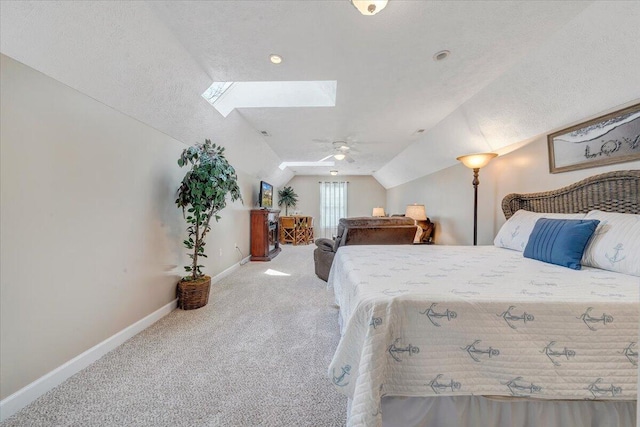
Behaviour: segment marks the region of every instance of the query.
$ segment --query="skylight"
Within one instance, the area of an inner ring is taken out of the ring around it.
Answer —
[[[299,161],[297,162],[282,162],[279,166],[280,169],[283,170],[287,167],[313,167],[334,166],[336,163],[332,161],[314,161],[316,162],[308,161]]]
[[[210,104],[214,105],[217,100],[233,85],[233,82],[214,82],[202,95]]]
[[[225,117],[236,108],[296,107],[334,107],[336,99],[337,81],[270,81],[248,82],[215,82],[201,95]]]

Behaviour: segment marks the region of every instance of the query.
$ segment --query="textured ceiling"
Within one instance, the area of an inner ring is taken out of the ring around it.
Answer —
[[[361,16],[346,0],[334,1],[62,2],[1,2],[0,51],[188,144],[207,137],[228,147],[229,156],[241,170],[281,186],[294,172],[276,168],[281,161],[317,161],[330,153],[332,140],[349,140],[354,148],[354,163],[338,162],[335,168],[342,174],[373,174],[387,189],[456,163],[455,157],[472,152],[494,150],[506,151],[525,140],[640,97],[640,49],[636,48],[640,35],[640,2],[469,2],[391,1],[383,11],[372,17]],[[264,81],[337,80],[336,107],[296,108],[239,108],[224,118],[199,96],[214,81]],[[326,174],[330,168],[297,168],[296,174]],[[432,60],[434,52],[448,48],[453,54],[441,63]],[[276,67],[267,60],[271,52],[282,55],[285,61]],[[259,135],[265,129],[270,137]]]

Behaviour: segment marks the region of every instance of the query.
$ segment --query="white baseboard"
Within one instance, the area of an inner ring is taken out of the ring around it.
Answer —
[[[215,276],[214,275],[211,279],[211,284],[217,283],[219,281],[230,274],[234,271],[240,267],[240,263],[235,263],[226,269]]]
[[[42,395],[60,384],[70,377],[79,372],[106,354],[153,324],[177,308],[177,299],[176,299],[147,316],[77,356],[4,399],[0,403],[0,423],[8,418],[35,400]],[[241,263],[247,263],[250,257],[246,257],[242,261],[231,266],[212,278],[212,284],[219,281],[240,267]]]
[[[0,403],[0,423],[8,418],[35,400],[42,395],[60,384],[89,365],[171,312],[177,307],[177,299],[176,299],[147,316],[98,344],[77,356],[4,399]]]

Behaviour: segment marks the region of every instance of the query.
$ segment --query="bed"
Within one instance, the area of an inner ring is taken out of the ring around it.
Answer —
[[[638,320],[640,277],[640,240],[632,237],[640,228],[640,170],[600,174],[559,190],[532,194],[512,194],[504,197],[502,206],[507,220],[492,246],[348,246],[339,248],[328,279],[340,309],[341,339],[329,369],[329,376],[335,387],[350,398],[347,426],[551,425],[635,425],[635,402],[637,398]],[[580,224],[597,219],[582,260],[585,265],[580,271],[522,256],[539,217],[565,219],[566,214],[578,214]],[[613,247],[608,239],[616,233],[630,240]],[[617,227],[619,217],[627,222]]]

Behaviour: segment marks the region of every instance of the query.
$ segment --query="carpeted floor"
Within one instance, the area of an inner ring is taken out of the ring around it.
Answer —
[[[327,368],[339,339],[337,312],[325,283],[315,276],[312,252],[316,245],[294,247],[288,244],[272,262],[250,262],[212,286],[209,304],[204,308],[188,311],[176,310],[42,397],[3,423],[1,427],[16,426],[340,426],[345,424],[346,398],[334,389],[327,375]],[[275,271],[276,275],[267,274],[267,270]]]

